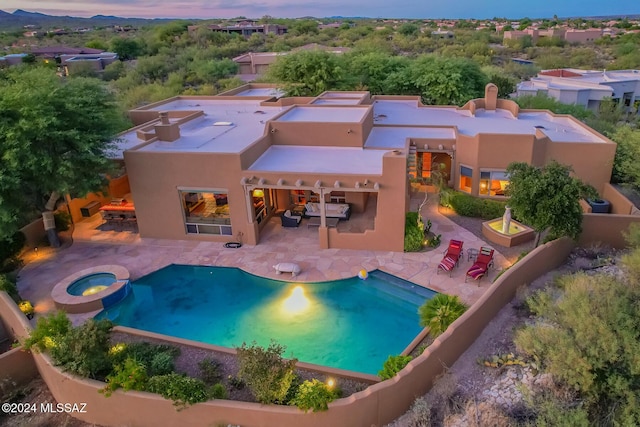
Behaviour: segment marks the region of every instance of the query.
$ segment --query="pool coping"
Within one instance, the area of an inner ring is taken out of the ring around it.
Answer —
[[[122,266],[110,264],[111,265],[101,265],[88,268],[81,270],[66,277],[55,285],[51,292],[51,296],[57,308],[72,314],[86,313],[92,311],[104,309],[103,299],[119,291],[128,284],[130,276],[128,269]],[[114,275],[116,280],[114,284],[103,290],[92,295],[82,296],[71,295],[67,290],[70,285],[80,278],[97,273],[110,273]]]

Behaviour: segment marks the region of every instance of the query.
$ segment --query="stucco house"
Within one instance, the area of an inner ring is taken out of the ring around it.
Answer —
[[[472,100],[462,107],[424,106],[416,96],[372,96],[366,91],[340,92],[330,91],[315,97],[282,97],[282,93],[270,85],[250,84],[214,97],[176,97],[130,111],[130,117],[136,126],[120,135],[117,150],[110,155],[125,166],[141,237],[229,242],[241,236],[244,243],[259,244],[261,232],[271,218],[289,210],[293,215],[307,213],[299,227],[317,227],[318,247],[403,251],[404,220],[410,201],[410,176],[429,177],[433,164],[444,164],[449,186],[478,197],[503,198],[508,179],[504,169],[514,160],[541,166],[552,160],[572,166],[576,176],[603,192],[610,179],[616,145],[571,116],[556,115],[546,111],[522,110],[512,101],[497,99],[497,86],[488,84],[484,98]],[[348,230],[335,226],[364,218],[364,226]]]

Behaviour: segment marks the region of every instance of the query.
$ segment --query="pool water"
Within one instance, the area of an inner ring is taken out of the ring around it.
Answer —
[[[67,289],[68,293],[75,296],[84,296],[96,294],[116,282],[116,276],[111,273],[96,273],[81,278],[73,282]]]
[[[170,265],[132,283],[132,293],[124,300],[99,314],[97,318],[108,318],[120,325],[227,347],[233,347],[254,341],[266,347],[272,339],[286,346],[285,357],[297,357],[300,361],[376,375],[388,356],[401,353],[422,329],[419,325],[418,307],[433,296],[435,292],[379,271],[372,272],[366,281],[356,277],[337,281],[305,284],[272,280],[255,276],[236,268]]]

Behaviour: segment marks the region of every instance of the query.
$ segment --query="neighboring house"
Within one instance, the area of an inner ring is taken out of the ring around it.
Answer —
[[[454,37],[454,32],[452,31],[437,29],[439,30],[433,31],[431,32],[431,36],[435,38],[448,39],[453,39]]]
[[[4,56],[0,56],[0,68],[8,67],[13,65],[17,65],[22,63],[24,58],[28,55],[24,53],[20,53],[18,54],[8,54]]]
[[[563,103],[581,105],[593,111],[597,111],[603,98],[611,98],[629,108],[637,108],[640,101],[640,70],[623,70],[607,71],[568,69],[557,69],[555,70],[545,70],[539,73],[537,77],[527,81],[519,83],[517,87],[517,95],[535,95],[539,93],[543,93]]]
[[[74,70],[83,70],[88,67],[97,73],[103,72],[106,66],[118,60],[118,56],[116,53],[108,52],[104,52],[97,54],[60,55],[61,67],[63,71],[63,75],[73,75]]]
[[[238,34],[248,38],[254,33],[263,34],[269,34],[282,35],[287,33],[287,27],[283,25],[273,24],[256,24],[252,22],[242,22],[234,25],[224,26],[213,24],[205,26],[207,29],[213,32],[220,32],[232,34]],[[188,26],[188,32],[193,35],[201,26]]]
[[[238,74],[245,77],[245,80],[253,80],[257,77],[266,73],[270,65],[274,63],[279,56],[286,55],[290,52],[249,52],[232,59],[239,65]],[[316,43],[312,43],[291,50],[291,52],[321,50],[332,53],[340,54],[351,51],[351,48],[337,47],[333,47],[322,45]]]
[[[556,37],[569,43],[580,43],[578,44],[592,43],[603,36],[603,32],[602,29],[591,29],[583,30],[556,28],[550,29],[529,29],[521,31],[504,31],[504,40],[516,40],[529,35],[535,44],[540,38],[547,37]]]
[[[31,52],[35,57],[46,59],[54,59],[59,60],[61,55],[93,55],[103,53],[104,51],[99,49],[87,48],[77,48],[65,46],[50,46],[40,48],[32,49]]]
[[[484,98],[472,100],[462,107],[424,106],[416,96],[371,96],[367,91],[325,92],[319,96],[283,98],[273,86],[252,84],[212,97],[174,97],[129,112],[135,127],[120,135],[112,157],[125,163],[141,236],[150,238],[181,239],[227,242],[241,237],[243,243],[258,244],[268,219],[288,209],[302,213],[307,205],[319,219],[306,224],[318,226],[317,245],[322,248],[348,248],[402,251],[404,246],[404,224],[410,196],[409,176],[430,177],[433,164],[443,164],[449,186],[478,197],[503,198],[508,179],[505,172],[508,163],[519,161],[541,166],[553,160],[572,166],[575,175],[601,192],[609,183],[616,145],[576,119],[543,111],[521,111],[514,101],[497,99],[497,86],[488,84]],[[335,216],[347,219],[347,225],[364,218],[371,218],[366,229],[337,230]]]

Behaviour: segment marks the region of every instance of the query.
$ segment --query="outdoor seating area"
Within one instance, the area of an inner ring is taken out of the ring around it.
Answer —
[[[291,211],[292,210],[287,209],[281,216],[281,220],[283,228],[284,227],[298,227],[302,219],[302,216],[293,215]]]
[[[138,228],[134,204],[123,199],[113,199],[110,204],[102,206],[99,209],[107,227],[115,231],[127,231],[137,232]]]
[[[488,247],[481,247],[474,264],[470,267],[466,273],[465,278],[465,282],[470,278],[478,282],[486,275],[490,267],[492,267],[494,262],[493,258],[494,250]]]
[[[460,257],[463,257],[463,246],[464,242],[457,240],[451,240],[448,247],[442,260],[438,266],[436,273],[437,275],[441,271],[448,272],[450,277],[452,270],[458,265]]]

